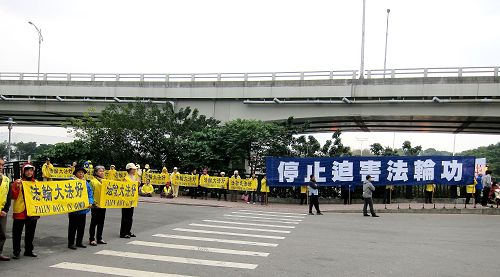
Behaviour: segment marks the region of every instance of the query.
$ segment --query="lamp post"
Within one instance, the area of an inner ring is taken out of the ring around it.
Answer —
[[[386,67],[387,49],[388,35],[389,17],[390,9],[387,9],[387,13],[386,28],[385,46],[384,64],[384,73],[383,77],[385,80],[386,72]]]
[[[363,4],[362,23],[362,32],[361,51],[361,57],[360,74],[360,78],[361,80],[364,79],[364,53],[365,35],[365,14],[366,0],[363,0]]]
[[[41,44],[43,40],[43,35],[42,37],[41,29],[38,28],[35,24],[30,21],[31,22],[27,22],[35,28],[38,34],[39,40],[38,39],[39,43],[38,60],[37,80],[39,80],[40,66],[40,60]]]
[[[14,122],[12,118],[8,118],[8,120],[4,122],[8,124],[9,135],[8,142],[8,160],[10,163],[11,159],[11,131],[14,123],[15,124],[17,123],[15,122]]]
[[[363,147],[363,143],[366,141],[368,141],[368,138],[362,137],[357,137],[356,139],[359,143],[360,141],[360,156],[362,156]]]

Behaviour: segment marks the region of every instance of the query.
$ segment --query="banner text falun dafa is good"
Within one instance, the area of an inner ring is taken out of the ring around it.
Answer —
[[[182,174],[175,174],[174,177],[173,183],[178,186],[191,187],[197,187],[198,185],[198,175]]]
[[[109,180],[103,179],[100,194],[98,206],[101,208],[125,208],[136,207],[138,202],[138,182],[130,182]]]
[[[23,181],[23,190],[26,206],[28,216],[44,216],[60,214],[64,214],[89,208],[88,192],[86,182],[82,180],[60,180],[62,181],[32,182]]]
[[[257,180],[248,179],[244,179],[230,178],[229,181],[229,190],[248,191],[256,191],[257,187]]]
[[[199,183],[200,183],[200,186],[207,188],[224,189],[226,188],[228,181],[228,177],[218,177],[206,175],[201,175]]]
[[[169,174],[155,173],[143,173],[142,177],[142,181],[145,183],[148,179],[150,182],[150,184],[155,185],[164,185],[168,182],[170,182],[170,178]]]
[[[50,172],[50,177],[56,179],[70,179],[73,175],[73,169],[70,167],[51,167],[53,168],[49,168]]]

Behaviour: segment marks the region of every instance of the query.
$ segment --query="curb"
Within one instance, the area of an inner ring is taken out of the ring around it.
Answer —
[[[376,210],[377,213],[395,213],[416,214],[464,214],[487,215],[500,215],[500,210],[496,209],[448,209],[401,209],[397,210],[391,209]],[[326,210],[325,213],[362,213],[362,210]]]

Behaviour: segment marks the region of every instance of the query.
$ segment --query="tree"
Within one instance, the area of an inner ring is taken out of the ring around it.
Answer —
[[[399,156],[399,155],[396,149],[393,149],[387,146],[385,148],[379,143],[375,143],[371,145],[370,146],[370,151],[373,155],[378,156]]]
[[[452,153],[447,151],[439,151],[433,148],[429,148],[427,149],[422,151],[420,155],[423,156],[452,156]]]
[[[486,158],[488,169],[492,170],[493,176],[495,176],[498,181],[498,176],[500,176],[500,141],[499,143],[490,145],[485,147],[480,147],[475,149],[464,151],[458,154],[461,156],[473,156],[477,158]]]
[[[417,156],[421,153],[422,149],[422,147],[420,146],[412,147],[410,141],[405,141],[403,144],[402,148],[405,155],[408,156]]]
[[[13,143],[13,150],[11,155],[18,158],[18,160],[27,160],[28,156],[32,156],[36,153],[37,143],[35,142],[29,142],[25,143],[23,142]]]
[[[92,159],[91,152],[87,142],[80,140],[76,140],[68,143],[58,143],[49,147],[44,146],[44,148],[36,154],[34,158],[39,161],[45,161],[46,157],[50,158],[52,163],[63,166],[71,165],[75,161],[79,163],[82,163],[88,159]]]

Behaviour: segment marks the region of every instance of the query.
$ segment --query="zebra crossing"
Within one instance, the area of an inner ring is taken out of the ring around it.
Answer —
[[[91,263],[78,263],[70,261],[61,262],[50,266],[55,275],[73,272],[105,274],[119,276],[148,276],[152,277],[187,276],[204,276],[213,275],[204,270],[210,268],[218,270],[255,270],[263,259],[272,258],[273,252],[294,230],[306,216],[305,214],[242,209],[226,213],[214,218],[200,220],[174,227],[169,231],[153,233],[146,238],[142,237],[111,249],[106,249],[95,252]],[[159,266],[158,262],[169,265],[193,265],[205,269],[196,271],[184,269],[184,267]],[[152,265],[151,270],[144,270],[144,268],[133,268],[137,260]],[[112,264],[100,264],[112,258]],[[223,272],[216,272],[224,276]],[[117,264],[121,266],[112,266]]]

